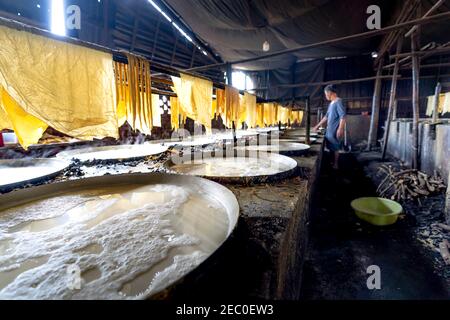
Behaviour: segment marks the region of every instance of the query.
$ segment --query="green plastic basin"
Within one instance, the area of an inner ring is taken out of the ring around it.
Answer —
[[[365,197],[356,199],[351,202],[351,206],[354,210],[357,216],[361,219],[371,224],[378,226],[384,226],[394,224],[397,220],[400,214],[403,210],[402,206],[398,203],[394,201],[388,199],[373,197]]]

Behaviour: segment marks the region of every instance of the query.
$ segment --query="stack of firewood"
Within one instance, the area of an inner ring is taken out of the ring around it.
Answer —
[[[436,172],[431,176],[428,175],[420,171],[414,169],[398,170],[391,166],[383,165],[378,170],[385,175],[384,178],[378,187],[377,192],[380,197],[389,198],[396,201],[402,201],[410,199],[417,199],[423,196],[426,196],[438,193],[446,188],[445,184],[441,177],[438,176]]]

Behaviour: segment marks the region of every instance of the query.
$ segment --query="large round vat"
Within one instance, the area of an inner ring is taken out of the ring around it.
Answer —
[[[32,184],[52,178],[70,166],[70,162],[68,161],[57,159],[13,159],[11,160],[0,160],[0,192],[8,191],[14,188],[22,187],[28,184]]]
[[[135,145],[120,145],[112,146],[94,147],[70,150],[71,151],[65,151],[58,153],[57,158],[69,160],[75,159],[82,162],[103,161],[119,161],[139,159],[151,156],[158,155],[167,151],[169,147],[158,144],[139,144]]]
[[[192,154],[187,157],[181,157],[173,156],[166,164],[167,168],[172,172],[185,175],[193,175],[203,177],[223,183],[262,183],[279,180],[289,177],[294,173],[297,166],[297,162],[291,158],[273,153],[244,150],[233,150],[222,153],[220,149],[211,154],[207,152]]]
[[[159,174],[131,174],[133,175],[106,176],[58,183],[17,191],[0,196],[0,299],[141,299],[155,297],[167,290],[199,266],[225,242],[237,224],[239,209],[236,198],[227,188],[208,180],[190,176]]]

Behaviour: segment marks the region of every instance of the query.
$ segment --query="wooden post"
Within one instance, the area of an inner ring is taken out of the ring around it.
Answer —
[[[411,39],[412,62],[412,107],[413,111],[412,144],[412,169],[419,169],[419,59],[418,55],[414,54],[417,50],[418,46],[418,36],[417,31],[412,34]]]
[[[232,66],[231,64],[227,64],[226,68],[227,78],[227,82],[228,86],[232,86]]]
[[[441,91],[441,84],[438,82],[435,89],[435,95],[433,109],[432,121],[434,124],[438,122],[439,117],[438,110],[439,102],[439,98]]]
[[[310,100],[308,96],[306,99],[305,114],[306,112],[306,138],[305,143],[309,145],[310,143],[310,132],[311,128],[310,107]]]
[[[389,133],[392,119],[392,115],[394,107],[396,97],[397,85],[397,80],[399,68],[399,58],[395,58],[395,64],[392,79],[390,93],[390,97],[387,117],[385,126],[383,143],[382,150],[382,160],[384,160],[386,155],[387,146],[389,137]],[[396,54],[400,54],[402,47],[403,41],[403,37],[399,37],[397,43]]]
[[[376,146],[378,129],[379,117],[380,106],[381,100],[381,86],[382,64],[381,59],[378,65],[377,73],[376,77],[373,97],[372,106],[372,110],[370,126],[368,140],[368,144],[367,149],[370,150]]]

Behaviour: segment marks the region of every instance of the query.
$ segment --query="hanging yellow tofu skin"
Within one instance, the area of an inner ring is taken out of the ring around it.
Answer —
[[[239,116],[238,114],[239,110],[240,97],[239,96],[239,90],[233,87],[227,86],[225,88],[226,110],[226,124],[228,128],[232,127],[233,122],[235,123],[236,127],[238,126]]]
[[[40,139],[47,128],[47,124],[25,111],[8,93],[4,88],[0,86],[0,109],[2,109],[7,116],[20,144],[24,149],[28,149],[29,146],[33,144],[37,144]]]
[[[256,96],[250,94],[246,92],[245,95],[247,109],[246,122],[249,128],[256,128],[257,124],[257,116],[258,118],[257,110],[257,106],[256,102],[257,100]]]
[[[13,128],[8,116],[2,105],[1,98],[0,99],[0,130],[6,129],[13,130]]]
[[[225,122],[226,117],[226,99],[225,90],[221,89],[216,89],[216,95],[217,107],[216,112],[222,119],[225,124],[226,120]]]
[[[263,128],[265,127],[264,122],[264,104],[257,104],[257,123],[258,127]]]
[[[242,124],[246,122],[247,118],[247,96],[245,95],[240,95],[240,101],[239,105],[238,116],[237,126],[239,129],[242,125]]]
[[[180,118],[178,97],[170,97],[170,104],[171,120],[171,124],[172,130],[178,130],[180,127]]]
[[[115,84],[112,55],[95,50],[3,26],[0,26],[0,84],[23,111],[59,131],[70,136],[84,140],[108,137],[118,138],[118,127]],[[37,141],[35,137],[29,141]]]

